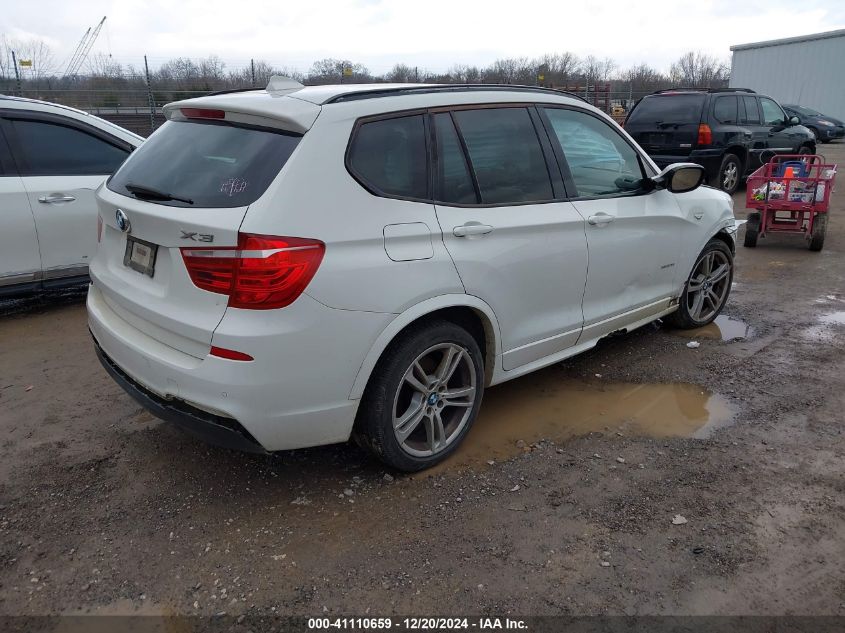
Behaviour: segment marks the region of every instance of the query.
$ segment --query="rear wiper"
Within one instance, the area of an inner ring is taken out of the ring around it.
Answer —
[[[148,187],[131,183],[126,183],[125,188],[137,198],[141,199],[167,201],[171,200],[183,202],[189,204],[194,204],[193,200],[177,196]]]

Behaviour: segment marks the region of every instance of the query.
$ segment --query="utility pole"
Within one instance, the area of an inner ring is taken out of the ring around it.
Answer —
[[[255,69],[254,59],[251,59],[251,84],[254,88],[256,84]]]
[[[148,99],[150,111],[150,133],[154,132],[155,122],[155,104],[151,87],[151,83],[149,70],[147,56],[144,56],[145,72],[145,76],[148,95]]]
[[[13,49],[11,52],[13,64],[16,80],[18,96],[22,96],[22,87],[21,82],[16,55]]]

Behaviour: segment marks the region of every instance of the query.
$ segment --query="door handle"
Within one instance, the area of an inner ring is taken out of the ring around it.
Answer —
[[[598,214],[589,216],[587,220],[589,224],[599,226],[607,225],[615,220],[615,216],[603,213],[598,213]]]
[[[67,202],[72,202],[76,199],[74,196],[59,194],[52,194],[48,196],[42,196],[38,198],[39,203],[51,204]]]
[[[466,224],[459,226],[453,228],[453,235],[457,237],[463,237],[480,236],[488,234],[494,230],[493,226],[477,223],[479,222],[467,222]]]

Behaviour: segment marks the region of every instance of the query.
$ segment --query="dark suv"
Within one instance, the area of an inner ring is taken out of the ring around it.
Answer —
[[[683,89],[664,90],[645,96],[637,102],[624,123],[625,128],[660,167],[679,162],[696,162],[704,167],[711,182],[728,193],[734,193],[743,177],[758,167],[772,152],[782,154],[815,153],[815,139],[811,131],[801,125],[798,117],[789,117],[775,100],[748,89],[732,88],[703,90]]]

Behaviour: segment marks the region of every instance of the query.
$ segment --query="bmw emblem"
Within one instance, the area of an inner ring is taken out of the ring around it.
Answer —
[[[123,210],[118,208],[116,211],[115,215],[117,227],[124,233],[129,233],[131,230],[131,224],[126,214]]]

